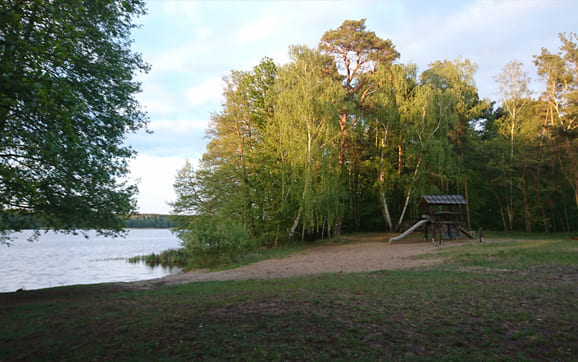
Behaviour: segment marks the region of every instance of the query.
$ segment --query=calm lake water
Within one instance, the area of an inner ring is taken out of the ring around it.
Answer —
[[[110,238],[99,236],[90,230],[88,239],[81,235],[70,235],[51,232],[41,234],[40,239],[32,243],[25,240],[31,235],[33,231],[26,231],[14,234],[15,239],[10,246],[0,245],[0,292],[11,292],[21,288],[28,290],[78,284],[89,284],[111,282],[123,282],[152,279],[180,272],[180,270],[158,267],[152,268],[143,263],[132,264],[126,260],[134,256],[160,252],[168,249],[180,247],[180,240],[168,229],[131,229],[125,238]]]

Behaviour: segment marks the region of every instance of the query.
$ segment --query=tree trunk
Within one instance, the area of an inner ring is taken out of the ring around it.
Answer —
[[[277,225],[277,229],[275,238],[274,243],[274,245],[272,246],[276,247],[278,246],[278,242],[280,229],[280,225],[278,223]]]
[[[393,231],[393,225],[390,214],[388,204],[386,199],[385,180],[385,176],[383,171],[384,165],[384,148],[388,138],[389,122],[384,128],[384,134],[382,139],[382,143],[380,151],[380,168],[378,175],[379,187],[381,202],[381,207],[384,218],[389,232]],[[376,133],[376,147],[377,145],[377,131]]]
[[[456,137],[458,142],[459,154],[461,166],[462,173],[464,178],[463,183],[464,181],[464,194],[466,201],[466,210],[467,224],[468,230],[471,230],[471,224],[469,204],[468,186],[467,175],[467,171],[465,167],[464,160],[464,155],[461,138],[461,132],[456,128]]]
[[[380,183],[380,192],[382,208],[383,215],[386,223],[388,227],[388,231],[393,231],[393,225],[391,219],[387,202],[385,194],[384,186]]]
[[[251,222],[249,224],[249,217],[248,213],[251,206],[251,198],[248,194],[249,187],[248,183],[248,179],[245,162],[245,136],[241,128],[240,121],[237,117],[235,120],[236,133],[239,140],[239,154],[241,166],[241,181],[243,204],[242,214],[243,218],[243,225],[248,228],[249,228],[251,235],[254,235],[254,231],[253,218],[251,218]]]
[[[301,216],[301,208],[299,208],[298,213],[291,228],[287,238],[287,242],[290,242],[292,239],[294,235],[300,220]]]
[[[401,143],[400,144],[398,147],[398,178],[401,178],[402,159],[402,155],[403,155]]]
[[[531,233],[531,217],[529,207],[528,197],[527,192],[525,179],[524,181],[523,179],[521,187],[523,199],[524,211],[524,216],[525,230],[527,233]]]
[[[508,218],[509,230],[513,230],[513,207],[512,198],[510,197],[509,203],[506,210],[508,215]],[[511,192],[510,192],[511,194],[513,193]]]
[[[508,231],[508,226],[506,220],[502,203],[494,189],[492,189],[492,190],[497,201],[499,206],[501,217],[505,233],[506,232]]]
[[[536,174],[534,180],[536,199],[539,206],[542,218],[542,222],[544,227],[544,232],[549,232],[548,225],[548,221],[546,215],[545,209],[543,203],[541,199],[541,195],[539,187],[539,170],[536,170]]]
[[[340,114],[339,119],[339,123],[341,132],[341,136],[338,160],[339,167],[341,170],[343,166],[345,161],[346,138],[348,132],[347,131],[347,120],[348,114],[344,112],[344,113]]]
[[[464,190],[466,202],[466,211],[467,221],[468,231],[471,230],[472,230],[471,225],[470,210],[469,206],[469,202],[468,187],[467,177],[464,173]],[[465,168],[464,171],[465,173]]]
[[[562,220],[563,225],[565,225],[565,231],[568,232],[570,231],[570,226],[567,209],[566,200],[564,196],[562,196],[563,207],[564,215],[564,220]],[[578,201],[578,194],[577,196],[577,203]]]
[[[341,136],[339,152],[338,159],[338,166],[341,171],[341,175],[343,175],[343,168],[345,161],[346,139],[347,133],[347,121],[348,115],[345,111],[339,115],[339,123],[341,132]],[[340,215],[337,215],[334,225],[334,236],[339,236],[341,233],[341,227],[342,219]],[[338,202],[341,206],[343,203],[343,199],[339,198]]]
[[[338,215],[336,219],[334,224],[334,228],[333,235],[335,236],[339,236],[341,233],[342,220],[340,215]]]
[[[400,225],[403,221],[411,195],[413,186],[414,183],[417,178],[418,172],[421,162],[421,158],[420,157],[417,164],[415,169],[414,174],[407,192],[405,201],[403,209],[398,222],[395,228],[395,231],[399,230]]]

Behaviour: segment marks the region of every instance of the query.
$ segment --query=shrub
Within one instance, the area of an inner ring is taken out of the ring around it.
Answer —
[[[127,260],[131,263],[136,263],[143,262],[147,265],[151,267],[159,266],[168,267],[176,267],[185,268],[191,263],[189,255],[186,253],[184,249],[169,249],[158,254],[154,253],[148,255],[131,257]]]
[[[196,217],[192,223],[185,229],[180,229],[179,234],[184,249],[192,258],[194,263],[200,267],[210,267],[235,261],[238,257],[254,249],[255,245],[252,241],[248,232],[244,226],[237,222],[219,219],[212,217]]]

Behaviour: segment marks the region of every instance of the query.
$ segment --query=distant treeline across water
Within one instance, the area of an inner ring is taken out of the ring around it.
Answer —
[[[138,214],[136,215],[132,215],[126,222],[126,228],[172,228],[176,225],[171,221],[170,215],[160,214]],[[41,221],[32,214],[22,215],[6,213],[1,217],[9,218],[13,225],[15,225],[15,220],[21,230],[30,229],[42,229],[46,226]],[[0,220],[1,223],[6,220]]]
[[[125,226],[128,228],[170,228],[174,227],[169,215],[159,214],[139,214],[131,216],[127,221]]]

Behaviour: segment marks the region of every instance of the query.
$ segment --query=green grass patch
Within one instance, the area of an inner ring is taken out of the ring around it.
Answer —
[[[453,269],[465,267],[476,268],[527,270],[538,268],[576,265],[578,261],[578,242],[568,237],[558,235],[551,239],[542,238],[520,239],[514,239],[509,235],[504,238],[488,238],[485,243],[468,243],[464,245],[440,248],[436,253],[419,256],[420,258],[443,257],[446,261],[443,267]]]
[[[497,240],[506,241],[517,240],[521,241],[540,240],[560,241],[571,240],[573,237],[578,236],[577,233],[549,233],[541,232],[529,233],[518,231],[502,232],[504,231],[484,231],[484,236],[486,240]]]
[[[578,308],[578,243],[570,241],[536,240],[500,241],[440,248],[437,254],[448,258],[446,263],[425,269],[344,274],[338,273],[287,279],[253,281],[205,282],[135,291],[115,284],[61,288],[0,294],[0,360],[331,360],[421,360],[425,361],[502,360],[548,360],[569,361],[578,360]]]

